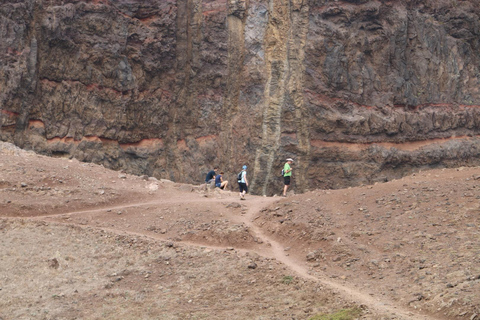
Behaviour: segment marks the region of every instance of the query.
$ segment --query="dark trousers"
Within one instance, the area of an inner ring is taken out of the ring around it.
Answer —
[[[248,192],[248,188],[246,184],[247,183],[243,183],[239,182],[238,185],[239,183],[239,189],[241,194],[244,190],[246,194]]]

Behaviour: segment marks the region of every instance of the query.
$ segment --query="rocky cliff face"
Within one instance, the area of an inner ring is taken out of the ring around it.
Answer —
[[[480,85],[480,11],[475,0],[456,1],[280,0],[91,0],[3,0],[0,5],[0,79],[1,139],[38,152],[96,162],[112,168],[190,183],[201,183],[207,171],[215,164],[220,165],[231,181],[244,163],[248,165],[252,192],[259,194],[272,194],[282,189],[280,173],[285,157],[295,157],[294,186],[297,192],[315,188],[335,188],[387,180],[422,168],[480,164]]]

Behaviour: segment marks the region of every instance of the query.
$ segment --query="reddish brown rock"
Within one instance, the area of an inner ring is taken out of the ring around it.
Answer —
[[[248,165],[252,192],[259,194],[279,193],[283,185],[278,173],[286,157],[295,157],[293,189],[298,192],[314,188],[335,188],[387,180],[427,167],[445,167],[479,164],[480,101],[478,67],[480,63],[479,10],[474,0],[458,1],[384,1],[224,0],[116,1],[27,1],[5,0],[0,5],[0,109],[1,139],[44,154],[73,157],[138,174],[145,174],[176,181],[201,183],[207,171],[217,163],[231,181],[244,163]]]

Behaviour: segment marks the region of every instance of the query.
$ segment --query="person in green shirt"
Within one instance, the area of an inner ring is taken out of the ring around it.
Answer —
[[[291,166],[294,161],[292,158],[289,158],[285,161],[287,161],[284,166],[284,176],[283,174],[284,180],[284,184],[283,197],[286,197],[288,186],[289,188],[291,176],[292,174],[292,170]]]

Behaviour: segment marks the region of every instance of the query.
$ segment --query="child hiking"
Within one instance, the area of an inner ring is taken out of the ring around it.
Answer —
[[[223,176],[224,172],[223,171],[215,177],[215,185],[216,187],[221,189],[226,190],[227,186],[228,186],[228,182],[227,180],[223,180]]]

